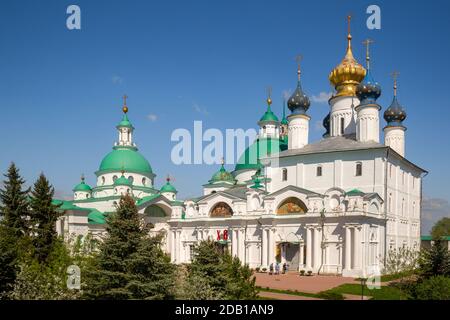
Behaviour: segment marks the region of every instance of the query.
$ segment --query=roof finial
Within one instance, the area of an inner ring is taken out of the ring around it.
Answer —
[[[374,41],[370,39],[365,39],[367,40],[363,41],[363,45],[367,46],[366,47],[366,65],[368,71],[370,68],[370,52],[369,48],[370,44],[374,43]]]
[[[81,180],[84,184],[85,178],[84,173],[82,173],[81,176]]]
[[[268,95],[267,101],[266,99],[269,109],[270,107],[270,106],[272,103],[271,95],[272,91],[272,89],[269,85],[267,88],[267,97]]]
[[[351,33],[351,23],[352,15],[350,14],[347,15],[348,27],[348,32],[347,39],[348,41],[347,54],[351,54],[352,56],[351,47],[351,42],[352,38]]]
[[[168,173],[166,179],[167,183],[170,183],[171,178],[170,177]]]
[[[128,96],[125,94],[123,97],[123,104],[122,111],[126,114],[128,112],[127,101]]]
[[[297,66],[297,72],[298,78],[298,82],[300,82],[301,72],[301,64],[300,64],[303,58],[303,56],[299,54],[299,55],[296,56]]]
[[[225,161],[224,157],[221,158],[221,162],[222,168],[224,166],[225,162]]]
[[[397,79],[400,74],[398,71],[393,71],[391,74],[392,78],[393,76],[394,84],[394,97],[398,96],[397,95]]]

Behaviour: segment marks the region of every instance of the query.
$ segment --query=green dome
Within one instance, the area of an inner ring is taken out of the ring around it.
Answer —
[[[210,183],[212,184],[222,182],[226,182],[234,184],[235,182],[235,180],[231,173],[230,173],[225,169],[223,163],[219,171],[214,174],[209,182]]]
[[[278,117],[274,114],[269,105],[267,109],[267,110],[264,114],[262,118],[261,117],[260,122],[277,122],[279,121]]]
[[[130,180],[128,179],[122,174],[122,176],[114,181],[114,186],[132,186],[132,184]]]
[[[259,138],[250,146],[246,149],[239,159],[237,164],[235,167],[235,171],[247,169],[254,170],[260,169],[262,166],[260,162],[260,159],[269,155],[279,153],[279,152],[287,149],[287,146],[284,141],[277,138]]]
[[[89,185],[84,182],[84,178],[82,178],[82,181],[77,185],[73,188],[74,193],[75,192],[79,191],[90,192],[92,191],[92,189]]]
[[[126,114],[125,113],[121,121],[117,126],[118,128],[121,127],[126,127],[133,128],[133,127]]]
[[[100,165],[99,171],[97,173],[103,172],[120,171],[133,172],[143,174],[152,174],[152,170],[150,165],[148,161],[138,152],[132,148],[120,147],[116,148],[104,157]]]
[[[167,180],[166,184],[162,186],[162,188],[160,190],[161,193],[166,192],[177,193],[177,191],[173,185],[171,183],[170,185],[170,180]]]
[[[91,224],[104,224],[105,222],[105,218],[106,218],[105,214],[95,209],[92,209],[90,213],[88,215],[88,223]]]

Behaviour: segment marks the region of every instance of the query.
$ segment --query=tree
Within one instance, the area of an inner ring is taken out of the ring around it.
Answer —
[[[448,236],[450,236],[450,218],[446,217],[444,217],[435,223],[435,224],[432,228],[431,234],[434,239],[443,237]]]
[[[447,247],[446,242],[438,238],[434,240],[430,249],[426,249],[422,250],[419,260],[419,272],[422,277],[427,279],[433,276],[437,276],[441,275],[446,276],[450,276],[450,255]]]
[[[6,227],[11,228],[18,237],[22,236],[27,233],[28,204],[27,197],[30,190],[24,188],[25,180],[20,176],[19,169],[12,162],[7,172],[4,176],[7,178],[3,182],[3,187],[0,191],[0,214],[3,218],[2,222]]]
[[[255,279],[251,270],[247,265],[242,265],[238,257],[232,257],[227,253],[221,252],[214,241],[208,240],[199,243],[194,249],[194,257],[192,262],[188,269],[189,274],[186,280],[186,285],[189,299],[255,299],[257,295],[257,290],[255,284]]]
[[[418,283],[414,291],[413,299],[421,300],[450,300],[450,278],[443,276],[433,276]]]
[[[30,217],[32,235],[32,241],[34,249],[34,254],[40,263],[45,262],[51,251],[53,244],[57,237],[56,229],[56,223],[59,217],[62,213],[58,211],[59,205],[54,205],[52,202],[54,193],[54,189],[50,184],[44,174],[41,174],[35,183],[31,192],[30,209],[31,207]]]
[[[148,227],[142,225],[133,199],[128,195],[121,198],[117,211],[106,218],[106,228],[107,234],[105,239],[99,246],[99,252],[86,272],[87,278],[83,285],[86,298],[99,299],[173,299],[175,267],[170,262],[170,258],[161,250],[161,237],[149,237]]]
[[[5,298],[10,290],[12,290],[14,282],[19,271],[19,263],[20,249],[24,243],[24,238],[28,233],[28,226],[27,222],[28,214],[28,206],[27,197],[29,190],[24,188],[24,181],[21,177],[18,169],[13,162],[8,169],[8,172],[4,175],[6,179],[3,183],[3,187],[0,191],[0,298]]]
[[[384,274],[391,275],[398,275],[400,274],[405,275],[409,275],[414,271],[417,266],[418,252],[407,247],[399,247],[401,248],[393,249],[389,250],[386,259],[384,267]]]

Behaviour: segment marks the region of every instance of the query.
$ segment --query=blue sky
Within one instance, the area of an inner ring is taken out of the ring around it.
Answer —
[[[346,43],[346,16],[350,11],[354,16],[352,26],[354,54],[361,63],[364,59],[363,40],[368,37],[375,40],[372,51],[372,73],[384,90],[379,102],[385,110],[392,98],[392,81],[389,74],[394,70],[399,70],[399,99],[408,111],[406,157],[431,172],[425,179],[424,193],[427,198],[438,198],[448,203],[450,196],[448,161],[450,154],[447,131],[450,114],[448,99],[449,52],[450,4],[446,1],[211,1],[75,1],[53,0],[39,1],[5,0],[0,3],[0,85],[3,125],[0,143],[0,169],[3,173],[11,161],[15,161],[28,181],[32,182],[43,170],[61,195],[70,194],[81,173],[85,173],[88,183],[95,184],[94,172],[116,138],[115,124],[121,119],[121,97],[125,92],[129,97],[130,118],[136,128],[135,140],[157,175],[157,186],[161,185],[167,173],[173,175],[181,197],[196,195],[218,166],[197,165],[177,166],[170,161],[170,151],[174,145],[169,138],[175,128],[193,129],[193,120],[202,120],[205,128],[243,128],[256,127],[256,122],[265,110],[265,89],[269,84],[273,89],[273,109],[281,115],[282,92],[294,89],[296,82],[296,54],[303,54],[303,87],[310,97],[332,90],[327,78],[330,70],[343,59]],[[322,120],[329,108],[326,103],[313,102],[309,112],[312,117],[310,141],[319,139],[324,130],[315,124]],[[367,30],[365,10],[371,3],[381,6],[382,30]],[[66,27],[66,9],[72,3],[81,7],[82,30],[69,31]]]

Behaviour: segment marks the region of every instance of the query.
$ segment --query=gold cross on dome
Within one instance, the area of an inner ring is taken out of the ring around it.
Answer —
[[[298,80],[300,80],[301,68],[301,62],[303,58],[304,57],[300,54],[296,56],[297,68]]]
[[[366,47],[366,56],[367,68],[369,68],[370,56],[370,52],[369,48],[370,44],[374,43],[374,41],[370,39],[365,39],[367,40],[363,41],[363,45],[367,46]]]
[[[123,97],[123,103],[125,107],[127,104],[127,100],[128,96],[125,94]]]
[[[392,78],[393,76],[394,84],[394,96],[398,95],[397,94],[397,79],[400,74],[398,71],[393,71],[391,74]]]

